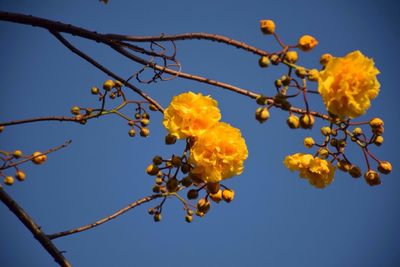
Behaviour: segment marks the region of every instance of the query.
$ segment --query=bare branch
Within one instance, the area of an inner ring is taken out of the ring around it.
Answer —
[[[110,215],[99,220],[93,223],[76,228],[70,230],[64,231],[61,232],[48,235],[48,238],[53,239],[77,233],[91,229],[109,221],[140,205],[142,204],[158,198],[163,197],[163,194],[157,194],[145,197],[144,197],[131,203],[127,206]]]
[[[78,124],[81,120],[81,119],[74,117],[53,116],[52,116],[48,116],[50,117],[41,117],[26,119],[9,121],[7,122],[0,122],[0,126],[6,126],[22,124],[34,122],[43,121],[65,121],[78,122]]]
[[[39,242],[43,247],[54,259],[60,266],[65,267],[70,267],[72,266],[68,261],[48,237],[34,221],[18,204],[17,202],[0,187],[0,199],[18,218],[28,229]]]

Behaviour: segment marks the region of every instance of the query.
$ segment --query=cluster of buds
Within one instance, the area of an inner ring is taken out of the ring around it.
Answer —
[[[194,214],[202,218],[211,208],[211,201],[217,203],[223,200],[228,203],[232,201],[234,197],[234,191],[219,183],[205,182],[197,174],[192,172],[194,168],[188,161],[188,153],[190,153],[190,148],[193,143],[193,138],[186,138],[187,146],[181,156],[173,155],[169,158],[164,158],[158,155],[153,158],[152,162],[146,169],[146,173],[151,176],[156,177],[152,189],[153,193],[162,193],[165,197],[162,202],[158,205],[149,209],[149,214],[153,216],[155,222],[161,221],[162,208],[167,197],[177,197],[183,203],[185,212],[185,221],[189,223],[192,222]],[[168,145],[174,144],[178,138],[172,134],[168,134],[165,138],[165,143]],[[186,192],[185,196],[178,195],[183,191]],[[194,200],[197,200],[196,204],[189,203]],[[203,191],[203,196],[200,196]]]
[[[4,184],[9,186],[14,185],[15,179],[22,182],[26,179],[26,173],[20,169],[19,165],[25,162],[30,161],[36,165],[40,165],[44,163],[47,159],[47,155],[41,152],[37,151],[32,154],[28,155],[23,154],[22,150],[17,149],[12,152],[0,151],[0,152],[4,157],[1,158],[3,162],[2,166],[0,169],[0,175],[3,179]],[[11,167],[15,171],[14,175],[8,175],[3,172],[7,169],[11,169]]]

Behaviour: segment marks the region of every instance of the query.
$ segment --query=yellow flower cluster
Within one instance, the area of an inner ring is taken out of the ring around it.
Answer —
[[[364,56],[361,52],[357,50],[348,54],[344,57],[338,58],[335,57],[331,58],[319,75],[318,86],[318,90],[321,95],[327,110],[333,114],[343,117],[355,118],[365,113],[370,106],[370,101],[378,96],[380,85],[376,77],[379,71],[374,65],[374,61]]]
[[[241,174],[244,168],[243,163],[247,157],[248,153],[245,141],[241,135],[240,130],[224,122],[220,122],[211,128],[204,134],[199,136],[191,150],[189,162],[195,166],[192,172],[199,175],[203,181],[215,183],[232,176]]]
[[[329,161],[316,157],[310,154],[296,153],[297,154],[290,155],[285,158],[284,163],[289,170],[294,171],[300,171],[299,177],[304,178],[309,179],[309,183],[317,188],[323,188],[328,185],[333,181],[335,168]]]
[[[221,116],[215,100],[208,96],[187,92],[174,97],[169,107],[165,110],[163,124],[171,134],[175,135],[180,138],[194,137],[194,143],[190,150],[189,162],[194,168],[191,172],[207,183],[210,182],[218,182],[226,178],[241,174],[243,170],[243,163],[248,155],[247,147],[239,129],[233,127],[227,123],[219,122]]]
[[[170,134],[176,135],[179,139],[198,136],[202,134],[220,120],[221,116],[220,112],[217,106],[217,102],[209,96],[204,96],[200,93],[196,94],[192,92],[187,92],[174,97],[167,109],[165,110],[163,124]]]

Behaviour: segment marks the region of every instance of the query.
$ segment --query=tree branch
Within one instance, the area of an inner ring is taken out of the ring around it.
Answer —
[[[50,117],[41,117],[26,119],[9,121],[7,122],[0,122],[0,126],[7,126],[21,124],[29,123],[33,122],[44,121],[67,121],[78,122],[78,124],[81,120],[81,119],[74,117],[53,116],[48,116]]]
[[[76,228],[69,230],[56,233],[48,235],[49,240],[50,239],[54,239],[65,236],[77,233],[91,229],[109,221],[140,205],[142,204],[158,198],[163,197],[163,194],[157,194],[145,197],[144,197],[131,203],[127,206],[106,217],[103,218],[93,223]]]
[[[11,210],[33,235],[39,242],[43,247],[54,259],[60,266],[65,267],[70,267],[72,266],[68,261],[52,242],[48,237],[26,212],[22,209],[15,200],[13,200],[0,186],[0,200]]]

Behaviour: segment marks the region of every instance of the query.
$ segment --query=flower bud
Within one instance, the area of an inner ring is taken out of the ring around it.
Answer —
[[[159,165],[162,164],[163,160],[161,156],[157,155],[152,159],[154,160],[152,160],[155,165]]]
[[[270,114],[267,108],[265,107],[261,107],[257,108],[255,115],[255,118],[261,123],[265,122],[270,116]]]
[[[26,177],[26,175],[23,171],[19,170],[18,170],[15,175],[15,178],[20,181],[24,181]]]
[[[208,182],[206,186],[207,187],[207,191],[212,194],[213,194],[217,193],[220,189],[220,185],[221,184],[217,183]]]
[[[185,217],[185,221],[189,223],[191,223],[193,219],[193,216],[187,214]]]
[[[143,120],[142,118],[140,122],[142,126],[146,126],[150,123],[149,119],[143,118]]]
[[[369,124],[371,128],[376,128],[384,126],[384,123],[382,119],[378,118],[374,118],[370,120]]]
[[[166,135],[165,139],[165,143],[168,145],[175,144],[177,139],[176,135],[171,134],[167,134],[169,135]]]
[[[299,128],[300,124],[299,118],[298,117],[294,115],[290,115],[287,119],[287,123],[288,125],[291,129],[295,129]]]
[[[297,46],[298,46],[300,50],[305,51],[309,51],[313,49],[318,43],[318,41],[313,37],[309,35],[304,35],[299,38]]]
[[[320,158],[322,159],[326,159],[329,155],[329,151],[327,149],[321,148],[323,149],[320,149],[318,153]]]
[[[197,210],[195,214],[200,217],[202,217],[206,214],[202,212],[198,210]]]
[[[159,177],[158,176],[155,180],[156,185],[161,185],[163,182],[163,178]]]
[[[298,55],[296,51],[288,51],[285,55],[284,59],[288,62],[291,63],[295,63],[298,59]]]
[[[160,185],[154,185],[152,189],[153,192],[156,193],[160,193],[161,189]]]
[[[11,176],[6,176],[3,181],[6,185],[13,185],[14,183],[14,178]]]
[[[192,184],[193,183],[191,178],[188,176],[186,177],[185,177],[181,180],[181,184],[186,187],[190,187]]]
[[[118,80],[114,80],[114,86],[120,88],[124,85],[123,84],[122,82]]]
[[[38,151],[37,151],[32,154],[32,158],[31,160],[34,164],[38,164],[38,165],[42,164],[47,160],[47,156]]]
[[[153,111],[157,111],[158,109],[154,104],[150,104],[149,107],[150,110]]]
[[[265,34],[273,34],[275,31],[275,24],[273,20],[261,20],[260,23],[260,27],[261,31]]]
[[[174,177],[173,177],[169,179],[166,183],[167,190],[170,192],[174,192],[178,191],[179,187],[179,181]]]
[[[275,87],[279,89],[281,86],[282,88],[282,80],[281,79],[277,79],[276,81],[275,79],[274,85],[275,83]]]
[[[209,211],[211,204],[207,199],[203,198],[202,198],[200,199],[199,199],[197,203],[197,207],[198,211],[205,213],[207,213]]]
[[[324,53],[326,54],[321,55],[320,59],[320,63],[322,66],[326,66],[326,64],[334,57],[330,54],[328,53]]]
[[[361,170],[358,166],[354,165],[351,165],[348,172],[349,172],[349,173],[353,178],[357,178],[361,177],[362,173],[361,174]]]
[[[171,160],[171,162],[172,166],[176,167],[180,167],[182,163],[181,158],[178,156],[173,156]]]
[[[379,175],[378,173],[372,170],[368,170],[364,175],[364,177],[367,183],[371,186],[373,186],[381,184],[381,179],[380,181]]]
[[[296,68],[295,74],[300,78],[302,79],[306,77],[307,73],[305,69],[300,67],[298,68]]]
[[[17,159],[21,157],[22,155],[22,151],[20,150],[15,150],[13,153],[13,157]]]
[[[106,91],[110,91],[115,85],[115,83],[111,80],[106,80],[103,84],[103,89]]]
[[[191,168],[191,165],[187,164],[182,164],[181,169],[182,173],[186,174],[186,173],[190,172]]]
[[[331,133],[331,128],[327,126],[323,127],[322,126],[321,131],[322,135],[327,136],[329,136]]]
[[[140,131],[140,135],[143,137],[147,137],[149,134],[149,129],[145,127],[142,127]]]
[[[300,118],[300,126],[304,129],[311,129],[313,127],[315,120],[313,115],[309,114],[303,114]]]
[[[133,128],[128,131],[128,134],[130,137],[134,137],[136,134],[135,128],[134,130]]]
[[[196,199],[198,196],[198,191],[196,189],[192,189],[188,191],[187,194],[188,199]]]
[[[160,213],[156,213],[153,218],[154,218],[154,221],[157,222],[161,221],[162,218]]]
[[[155,165],[154,164],[150,164],[146,169],[146,173],[149,175],[153,176],[157,175],[158,171],[159,173],[159,168]]]
[[[77,106],[73,106],[71,109],[71,113],[74,115],[79,115],[80,113],[80,108]]]
[[[274,54],[275,55],[271,55],[270,58],[270,59],[273,65],[278,65],[280,63],[280,59],[279,56]]]
[[[384,139],[383,137],[379,135],[380,136],[376,136],[376,138],[374,140],[374,144],[378,146],[381,146],[384,140]]]
[[[210,194],[210,197],[214,202],[219,203],[222,199],[222,190],[220,189],[215,193]]]
[[[222,192],[222,197],[227,203],[231,202],[234,198],[234,191],[230,189],[224,189]]]
[[[268,99],[267,97],[263,95],[259,95],[256,99],[257,104],[264,106],[265,105],[268,103]]]
[[[357,136],[362,134],[363,133],[361,128],[359,127],[355,127],[357,128],[354,128],[352,132],[353,132],[353,134]]]
[[[92,87],[91,90],[91,94],[96,95],[99,93],[99,88],[95,87]]]
[[[383,174],[389,174],[392,170],[392,166],[390,162],[386,161],[380,161],[378,167],[378,171],[382,173]]]
[[[338,160],[337,167],[341,170],[345,172],[348,172],[351,166],[350,165],[346,160]]]
[[[306,137],[304,140],[304,146],[307,148],[312,148],[315,143],[314,139],[311,137]]]
[[[271,63],[270,59],[266,56],[262,56],[259,60],[258,63],[261,68],[265,68],[269,66]]]
[[[2,133],[3,132],[5,127],[4,126],[0,126],[0,133]]]

